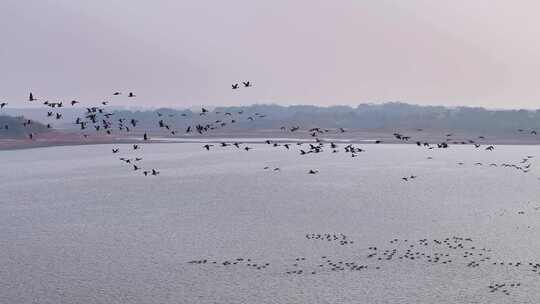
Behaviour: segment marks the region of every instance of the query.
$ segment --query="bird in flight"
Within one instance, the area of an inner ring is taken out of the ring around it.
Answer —
[[[236,89],[240,88],[239,87],[239,85],[237,84],[233,84],[231,85],[233,90]]]
[[[252,87],[252,83],[251,85],[250,81],[246,81],[248,82],[242,82],[245,88],[246,87]]]
[[[136,96],[133,92],[129,92],[128,97],[136,97]]]

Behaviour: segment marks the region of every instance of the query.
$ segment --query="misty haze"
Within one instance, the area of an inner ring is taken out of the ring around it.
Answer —
[[[540,303],[540,173],[536,164],[540,156],[540,91],[537,84],[540,47],[537,14],[540,4],[533,1],[455,1],[451,2],[397,1],[202,1],[32,1],[0,1],[1,72],[0,105],[0,303]]]

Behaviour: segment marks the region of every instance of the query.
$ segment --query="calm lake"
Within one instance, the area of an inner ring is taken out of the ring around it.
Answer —
[[[376,303],[540,303],[540,249],[540,172],[535,164],[540,156],[540,146],[496,146],[493,152],[467,145],[431,150],[413,145],[360,145],[366,151],[353,158],[341,148],[338,153],[325,152],[301,156],[295,143],[288,149],[262,144],[249,144],[251,151],[215,145],[207,152],[201,143],[143,144],[140,151],[133,151],[130,145],[104,145],[45,148],[0,152],[0,303]],[[142,157],[139,172],[118,158]],[[528,173],[501,164],[530,165]],[[154,168],[161,172],[158,176],[144,176],[141,171]],[[121,148],[117,155],[110,152],[113,147]],[[319,170],[319,174],[307,174],[310,169]]]

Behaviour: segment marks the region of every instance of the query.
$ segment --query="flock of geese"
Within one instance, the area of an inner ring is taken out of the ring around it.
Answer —
[[[296,143],[290,142],[282,142],[278,140],[272,140],[268,139],[264,141],[265,144],[284,151],[292,150],[293,147],[298,147],[298,153],[302,156],[321,153],[328,151],[331,153],[338,153],[342,151],[354,158],[367,151],[365,149],[353,144],[349,143],[341,145],[331,140],[320,139],[318,135],[332,133],[343,133],[347,130],[340,128],[335,130],[318,128],[313,128],[305,130],[313,137],[313,142],[297,141]],[[471,138],[465,141],[456,141],[449,137],[454,134],[446,134],[446,141],[433,144],[426,142],[417,141],[416,145],[430,150],[435,149],[448,149],[450,146],[449,142],[462,145],[472,144],[476,150],[482,145]],[[499,164],[491,163],[488,165],[494,167],[513,168],[527,174],[531,168],[530,160],[534,157],[529,155],[522,159],[520,163],[501,163]],[[242,147],[243,143],[234,141],[232,142],[220,142],[218,145],[208,144],[203,145],[203,149],[210,151],[215,148],[221,148],[231,146],[248,151],[254,148],[246,146]],[[407,141],[412,138],[398,133],[393,133],[394,137],[398,139]],[[401,180],[406,182],[416,179],[418,175],[411,174],[411,175],[402,177]],[[281,130],[293,132],[300,130],[301,126],[296,126],[289,129],[281,126]],[[488,144],[485,148],[486,152],[495,150],[495,146]],[[319,169],[310,169],[306,172],[313,175],[319,173]],[[383,140],[374,140],[373,143],[378,144],[383,143]],[[476,162],[474,166],[480,166],[485,165],[481,162]],[[463,166],[465,162],[457,162],[458,165]],[[485,136],[479,136],[478,139],[485,139]],[[281,171],[281,168],[274,168],[275,171]],[[262,169],[267,170],[271,167],[267,166]],[[422,129],[417,129],[417,131],[422,131]],[[428,159],[433,159],[433,157],[428,157]]]
[[[118,112],[108,110],[109,100],[105,100],[96,105],[86,106],[85,114],[75,119],[74,124],[80,129],[81,135],[85,138],[89,138],[89,130],[93,130],[95,134],[100,134],[108,136],[115,134],[123,135],[132,134],[136,136],[141,135],[141,142],[147,142],[151,140],[149,130],[138,130],[139,121],[132,117],[118,117]],[[255,112],[248,114],[241,110],[233,112],[211,111],[203,106],[198,114],[192,114],[200,117],[197,122],[186,126],[182,133],[170,120],[174,118],[175,114],[164,114],[156,111],[156,127],[160,130],[168,133],[173,136],[194,133],[199,135],[234,124],[240,121],[253,121],[264,118],[265,114]],[[344,152],[354,158],[367,151],[363,148],[352,144],[340,145],[330,140],[320,139],[324,135],[346,133],[345,128],[329,129],[318,127],[310,127],[303,131],[312,138],[311,142],[298,141],[295,145],[299,147],[298,153],[303,156],[321,153],[327,150],[333,153]],[[443,140],[434,143],[418,140],[414,142],[417,146],[429,149],[448,149],[451,144],[462,145],[473,145],[476,149],[480,148],[485,137],[480,135],[476,138],[455,139],[453,132],[443,135]],[[52,101],[46,100],[41,103],[48,108],[46,118],[60,120],[64,118],[61,110],[67,104],[73,106],[82,104],[78,100],[64,101]],[[130,165],[133,171],[140,172],[145,176],[158,176],[160,171],[155,168],[145,169],[142,165],[142,157],[124,155],[119,159],[122,163]],[[217,145],[208,143],[203,145],[203,149],[210,151],[215,148],[232,146],[240,150],[249,151],[255,149],[240,142],[222,142]],[[525,173],[529,172],[531,164],[510,164],[506,163],[498,164],[491,163],[490,166],[498,166],[517,169]],[[294,143],[266,140],[265,144],[291,151]],[[413,136],[399,132],[393,132],[393,138],[405,142],[414,141]],[[241,87],[239,82],[231,85],[232,90],[254,87],[251,81],[243,81]],[[299,125],[294,125],[289,127],[281,126],[280,131],[294,133],[304,129]],[[27,101],[33,103],[40,100],[30,91]],[[26,119],[21,122],[24,127],[29,128],[34,124],[32,120]],[[411,175],[400,178],[405,182],[414,180],[417,175]],[[537,134],[535,130],[517,129],[521,133]],[[306,172],[311,175],[319,174],[319,169],[313,168]],[[132,150],[122,152],[137,152],[140,148],[140,144],[134,144]],[[36,134],[29,131],[28,136],[29,140],[36,140]],[[125,94],[117,91],[111,94],[113,99]],[[135,98],[137,94],[128,91],[127,98]],[[120,153],[120,148],[116,147],[111,150],[114,155]],[[486,145],[485,150],[492,151],[496,148],[492,145]],[[9,104],[6,102],[0,102],[0,109],[4,108]],[[374,140],[373,143],[378,144],[383,143],[383,140]],[[179,117],[188,117],[187,113],[181,113]],[[52,124],[48,123],[45,127],[52,129]],[[476,166],[480,166],[484,164],[477,161]],[[273,171],[280,171],[280,168],[274,168]],[[4,129],[9,129],[9,125],[5,125]],[[417,133],[424,129],[415,129]],[[458,165],[464,165],[461,161]]]
[[[498,269],[503,268],[507,274],[524,272],[540,276],[540,261],[508,261],[496,259],[493,250],[477,245],[473,238],[454,235],[439,239],[430,239],[426,238],[415,240],[401,239],[395,238],[375,246],[362,247],[357,245],[345,235],[340,233],[309,233],[304,236],[307,241],[320,241],[323,249],[336,243],[342,246],[348,245],[345,250],[350,253],[354,252],[359,254],[346,254],[347,258],[340,257],[337,253],[321,255],[317,258],[295,257],[278,261],[257,261],[252,258],[245,257],[216,259],[211,257],[207,257],[189,261],[186,263],[203,267],[217,267],[237,271],[239,266],[249,271],[268,271],[286,276],[291,275],[326,275],[337,273],[377,272],[385,268],[392,269],[399,268],[403,263],[426,267],[446,267],[454,269],[459,268],[472,270],[491,268]],[[503,282],[491,282],[486,288],[486,292],[510,295],[512,291],[524,285],[516,281],[505,281]]]
[[[145,169],[142,165],[143,158],[138,156],[131,157],[129,153],[140,151],[142,142],[147,142],[151,140],[149,131],[137,130],[138,120],[131,117],[118,117],[118,112],[108,110],[109,100],[105,100],[96,105],[86,105],[84,115],[77,117],[73,123],[76,125],[85,139],[92,135],[89,131],[93,130],[94,134],[109,136],[117,134],[121,136],[131,134],[137,135],[142,133],[141,144],[133,144],[131,151],[121,151],[119,147],[112,148],[112,153],[116,155],[123,152],[128,153],[118,158],[121,162],[130,166],[133,171],[140,172],[145,176],[158,176],[161,172],[155,168]],[[225,112],[213,111],[213,118],[207,118],[211,112],[203,106],[199,114],[200,120],[196,123],[185,128],[184,134],[195,133],[199,135],[236,123],[245,117],[245,121],[254,121],[265,117],[266,115],[256,112],[249,115],[242,110],[235,112]],[[45,100],[40,104],[47,108],[45,119],[64,120],[61,110],[68,105],[72,107],[82,104],[79,100],[63,101],[53,101]],[[156,111],[156,126],[174,136],[180,133],[168,120],[176,115],[172,114],[166,115]],[[34,104],[41,101],[30,91],[27,101]],[[21,125],[29,130],[35,122],[25,118]],[[38,140],[37,134],[30,131],[27,134],[28,140]],[[254,87],[250,81],[242,82],[244,88]],[[125,93],[117,91],[112,94],[112,98],[117,98]],[[127,92],[127,98],[136,98],[135,92]],[[8,102],[0,102],[0,110],[8,106]],[[232,84],[232,89],[239,89],[239,84]],[[51,123],[47,123],[45,128],[49,129],[53,128]],[[249,151],[252,147],[244,146],[242,150]],[[2,129],[9,130],[9,125],[5,125]],[[204,145],[207,150],[214,145]],[[180,117],[187,117],[187,113],[182,113]],[[221,115],[216,120],[215,115]],[[239,143],[233,144],[239,148]]]
[[[470,237],[450,236],[443,239],[433,239],[407,240],[393,239],[386,243],[364,248],[354,247],[359,245],[342,233],[314,233],[305,234],[306,241],[323,243],[331,245],[335,244],[364,252],[363,256],[353,259],[344,259],[337,256],[322,255],[316,259],[308,259],[304,257],[295,257],[290,259],[290,263],[281,264],[244,257],[216,259],[208,257],[187,262],[193,265],[231,268],[240,267],[252,271],[278,271],[286,275],[312,275],[342,272],[377,271],[386,267],[394,267],[399,263],[411,263],[422,264],[426,266],[441,265],[448,266],[458,264],[462,267],[475,269],[481,267],[503,267],[508,271],[528,271],[540,276],[540,261],[503,261],[494,259],[492,250],[476,245]],[[143,158],[139,153],[142,149],[142,144],[151,141],[149,130],[138,130],[139,121],[132,117],[119,117],[117,112],[107,110],[110,101],[103,101],[96,105],[87,106],[84,115],[76,118],[74,122],[84,138],[88,138],[90,130],[100,135],[131,134],[141,137],[139,142],[129,146],[113,147],[111,152],[124,165],[144,176],[159,176],[161,171],[156,168],[145,167]],[[291,151],[296,146],[299,155],[305,157],[321,153],[344,153],[354,158],[365,152],[364,148],[352,143],[343,144],[320,138],[329,134],[339,134],[347,132],[344,128],[328,129],[317,127],[304,128],[298,124],[290,127],[281,126],[281,131],[293,133],[303,131],[312,138],[308,141],[288,142],[267,139],[264,143],[282,151]],[[254,121],[266,117],[264,113],[222,112],[202,107],[198,114],[198,122],[185,127],[183,134],[194,133],[200,135],[243,121]],[[392,134],[395,139],[405,142],[414,142],[419,147],[427,149],[447,149],[452,145],[471,145],[476,149],[483,147],[484,135],[476,138],[455,139],[453,133],[445,134],[442,140],[432,143],[413,139],[411,135],[396,132]],[[72,107],[82,104],[76,99],[68,102],[44,100],[41,104],[47,108],[46,118],[57,120],[64,119],[61,109],[68,105]],[[155,124],[157,128],[174,136],[183,133],[170,121],[175,115],[156,112]],[[532,155],[527,156],[514,163],[490,163],[484,165],[492,167],[509,168],[525,173],[530,172]],[[246,151],[252,151],[253,147],[237,141],[223,142],[213,144],[207,143],[201,146],[206,151],[212,151],[219,148],[229,148]],[[510,295],[511,291],[522,286],[521,282],[493,282],[487,288],[488,292]],[[254,87],[250,81],[231,84],[232,90]],[[403,182],[410,182],[418,178],[416,174],[400,177]],[[34,103],[40,100],[31,92],[28,97],[28,102]],[[279,172],[282,168],[267,166],[263,170]],[[33,120],[25,120],[21,123],[27,128],[33,125]],[[319,169],[313,168],[308,170],[307,174],[314,175],[319,174]],[[536,131],[519,129],[518,132],[536,135]],[[29,131],[28,140],[36,140],[37,134]],[[125,94],[118,91],[111,94],[113,99]],[[484,149],[491,152],[496,148],[492,145],[487,145]],[[135,92],[127,92],[127,98],[136,98]],[[8,102],[0,102],[0,109],[7,107]],[[384,140],[374,140],[373,144],[381,144]],[[476,162],[474,166],[484,166],[483,162]],[[52,128],[51,123],[47,123],[47,128]],[[10,129],[7,124],[3,129]],[[187,117],[187,113],[179,116]],[[463,166],[463,162],[457,164]]]

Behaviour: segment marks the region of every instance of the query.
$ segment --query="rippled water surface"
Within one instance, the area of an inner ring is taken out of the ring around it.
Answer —
[[[142,151],[134,153],[128,145],[121,145],[119,154],[112,155],[110,145],[47,148],[0,152],[0,303],[540,303],[540,206],[540,172],[535,166],[540,150],[538,146],[498,146],[491,152],[469,146],[429,150],[411,145],[363,145],[366,151],[353,158],[341,151],[335,154],[328,152],[299,156],[298,147],[285,148],[259,144],[248,152],[231,147],[212,147],[211,151],[202,150],[200,143],[143,145]],[[161,175],[145,177],[117,158],[143,156],[142,168],[159,168]],[[502,162],[531,167],[528,173],[509,167],[501,167]],[[317,175],[306,174],[311,169],[320,170]],[[524,163],[520,163],[527,155],[535,157]],[[410,174],[418,177],[404,181]]]

